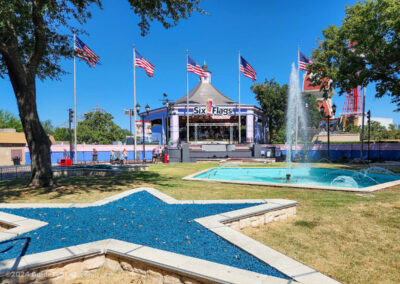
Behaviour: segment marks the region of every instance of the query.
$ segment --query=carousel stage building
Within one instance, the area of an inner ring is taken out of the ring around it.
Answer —
[[[210,75],[206,78],[200,77],[200,81],[189,93],[189,103],[187,106],[187,96],[185,95],[173,103],[171,103],[167,106],[151,110],[145,121],[151,121],[153,137],[157,137],[162,145],[168,144],[175,145],[188,142],[191,144],[235,144],[239,143],[239,131],[241,131],[241,143],[255,144],[266,143],[265,122],[262,111],[259,107],[252,105],[240,105],[219,91],[211,83],[211,74],[205,64],[202,68]],[[187,141],[187,112],[189,115],[189,141]],[[239,127],[239,108],[241,119],[241,127]]]

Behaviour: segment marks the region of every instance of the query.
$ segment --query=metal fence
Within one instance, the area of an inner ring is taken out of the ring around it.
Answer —
[[[6,180],[11,179],[24,177],[28,177],[30,174],[31,170],[31,166],[29,165],[23,165],[19,166],[6,166],[0,167],[0,180]]]

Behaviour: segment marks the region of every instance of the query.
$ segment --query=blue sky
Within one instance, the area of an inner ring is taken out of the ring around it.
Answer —
[[[142,68],[137,68],[136,76],[137,100],[143,108],[147,103],[153,108],[161,106],[160,100],[164,91],[173,101],[186,94],[186,59],[185,50],[189,49],[189,55],[201,65],[206,62],[212,74],[212,83],[222,92],[232,99],[237,101],[238,91],[238,50],[254,68],[258,75],[258,82],[273,78],[281,84],[288,83],[291,63],[297,61],[297,50],[298,44],[303,53],[310,55],[318,37],[322,37],[322,30],[331,24],[340,25],[343,17],[345,5],[355,4],[355,0],[309,0],[305,1],[285,0],[256,1],[222,0],[204,0],[200,6],[211,15],[207,16],[196,14],[173,28],[166,30],[157,22],[152,23],[149,36],[141,37],[137,24],[140,20],[130,9],[127,1],[118,1],[104,0],[104,10],[93,7],[93,17],[82,27],[90,34],[79,36],[100,58],[101,64],[94,69],[89,67],[81,60],[77,59],[77,87],[78,115],[96,106],[103,107],[114,116],[116,123],[125,128],[129,128],[129,117],[124,116],[123,110],[133,106],[132,47],[134,43],[139,52],[156,67],[154,77],[149,79]],[[37,81],[37,101],[39,114],[41,121],[50,119],[56,127],[67,120],[69,107],[73,108],[73,60],[64,60],[61,65],[69,74],[62,77],[60,81]],[[374,85],[367,88],[366,110],[372,108],[372,117],[393,117],[396,124],[400,123],[400,113],[393,112],[395,105],[390,103],[390,98],[375,99]],[[18,114],[16,100],[8,78],[0,81],[1,101],[0,108]],[[249,78],[241,77],[241,102],[247,104],[257,104],[250,87],[252,82]],[[341,113],[345,96],[334,95],[333,100],[338,107],[337,115]],[[197,85],[198,77],[190,72],[189,77],[189,89]]]

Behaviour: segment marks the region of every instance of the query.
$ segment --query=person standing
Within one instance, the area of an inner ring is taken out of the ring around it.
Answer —
[[[93,147],[92,157],[92,161],[93,163],[97,163],[98,157],[98,153],[96,149],[94,148]]]
[[[115,160],[115,157],[114,150],[111,150],[110,155],[110,161],[112,164]]]
[[[67,150],[65,148],[64,151],[64,159],[68,159],[69,158],[69,154]]]
[[[128,153],[126,149],[124,149],[122,153],[123,163],[126,164],[128,163]]]
[[[157,149],[155,146],[152,151],[152,163],[156,163],[157,159]]]

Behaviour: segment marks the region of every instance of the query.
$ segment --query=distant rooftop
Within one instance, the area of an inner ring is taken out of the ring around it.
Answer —
[[[16,132],[16,130],[14,129],[0,129],[0,144],[23,144],[25,145],[27,143],[25,138],[25,134],[22,132]]]

